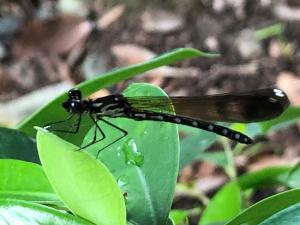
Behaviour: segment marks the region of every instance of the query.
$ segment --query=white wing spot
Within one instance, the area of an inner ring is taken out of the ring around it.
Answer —
[[[282,90],[278,89],[273,89],[274,92],[276,96],[280,97],[284,97],[285,96]]]
[[[214,126],[210,124],[209,126],[208,124],[208,130],[211,130],[211,132],[214,128]]]

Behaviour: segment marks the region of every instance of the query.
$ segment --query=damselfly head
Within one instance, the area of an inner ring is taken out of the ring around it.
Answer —
[[[62,106],[66,109],[67,112],[74,113],[82,113],[87,109],[88,105],[88,101],[86,100],[81,100],[82,96],[81,95],[81,91],[77,89],[70,89],[68,93],[68,97],[67,101],[63,102]]]
[[[77,89],[71,89],[70,91],[69,89],[68,95],[69,99],[80,100],[81,100],[82,96],[81,91]]]

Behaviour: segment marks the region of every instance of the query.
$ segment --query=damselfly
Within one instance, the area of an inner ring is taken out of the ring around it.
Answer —
[[[216,95],[189,97],[144,96],[130,97],[126,97],[122,95],[111,95],[104,97],[93,99],[82,99],[82,94],[80,90],[76,89],[71,89],[68,93],[68,98],[63,104],[64,109],[71,115],[66,120],[48,124],[48,128],[55,124],[67,121],[75,115],[78,116],[74,130],[54,130],[60,132],[76,133],[79,131],[82,117],[83,114],[88,114],[95,126],[95,131],[93,141],[89,144],[80,148],[85,148],[106,138],[106,136],[98,122],[103,122],[115,129],[119,130],[122,134],[121,136],[108,145],[99,150],[99,152],[128,135],[128,132],[103,118],[108,117],[115,118],[122,117],[139,121],[147,120],[172,123],[193,127],[212,132],[238,142],[246,144],[250,144],[254,141],[244,134],[223,126],[206,121],[240,122],[245,123],[255,122],[272,119],[280,115],[289,106],[289,101],[286,95],[282,90],[275,88],[269,88],[247,92]],[[101,133],[102,137],[96,141],[96,134],[97,130]],[[173,115],[169,108],[175,109],[176,115]]]

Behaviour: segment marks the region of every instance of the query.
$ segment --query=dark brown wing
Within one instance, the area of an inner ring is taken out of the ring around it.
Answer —
[[[289,101],[285,93],[279,89],[275,88],[271,88],[269,89],[262,89],[249,92],[233,93],[218,95],[199,96],[189,97],[176,97],[154,96],[147,96],[127,97],[127,100],[132,107],[137,109],[144,110],[157,111],[159,110],[170,111],[170,106],[174,107],[176,114],[211,121],[238,122],[254,122],[272,119],[280,115],[289,105]]]

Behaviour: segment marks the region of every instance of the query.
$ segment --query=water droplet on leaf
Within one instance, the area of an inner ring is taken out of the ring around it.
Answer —
[[[128,184],[128,177],[125,175],[121,175],[117,180],[117,182],[118,186],[122,189],[124,187]]]
[[[122,147],[122,151],[124,152],[125,158],[125,163],[127,163],[129,165],[134,165],[139,166],[139,167],[143,165],[144,161],[144,156],[137,150],[137,146],[133,139],[130,139],[126,141]]]

